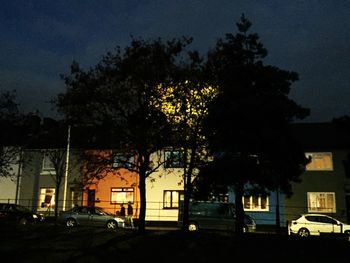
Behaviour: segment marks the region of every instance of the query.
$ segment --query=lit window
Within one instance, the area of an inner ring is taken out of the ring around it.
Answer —
[[[134,203],[134,188],[130,187],[128,188],[111,188],[111,203],[115,204],[116,203],[127,203],[129,202]]]
[[[183,151],[166,151],[164,152],[165,158],[165,168],[180,168],[184,167],[184,156]]]
[[[165,190],[163,196],[163,207],[168,209],[177,208],[179,207],[179,200],[181,192],[182,191],[170,190]]]
[[[307,153],[305,154],[307,158],[311,158],[311,161],[308,165],[307,163],[306,170],[309,171],[328,171],[333,170],[333,166],[332,153],[328,152],[318,152],[316,153]]]
[[[311,212],[334,213],[336,212],[335,193],[333,192],[309,192],[307,193],[308,203],[308,211]]]
[[[55,188],[41,188],[40,190],[39,203],[39,207],[44,208],[49,208],[54,206],[55,204]]]
[[[269,207],[268,208],[269,201],[268,196],[263,195],[253,196],[249,196],[245,195],[242,199],[243,199],[243,204],[244,210],[255,211],[268,211]]]

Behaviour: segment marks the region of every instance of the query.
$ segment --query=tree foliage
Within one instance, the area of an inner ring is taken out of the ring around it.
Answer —
[[[183,224],[183,230],[188,231],[188,217],[189,201],[192,195],[192,188],[193,180],[198,174],[198,169],[207,158],[206,146],[206,142],[202,131],[203,121],[208,112],[208,105],[217,94],[216,87],[209,86],[206,82],[203,73],[203,61],[197,52],[191,52],[189,58],[189,62],[182,66],[181,71],[181,76],[175,84],[164,87],[165,91],[161,107],[176,132],[175,133],[173,146],[183,152],[183,179],[184,187]]]
[[[135,155],[136,160],[134,168],[138,173],[141,204],[139,218],[139,232],[143,233],[145,225],[146,197],[146,179],[155,169],[158,165],[152,163],[150,158],[151,154],[156,152],[171,144],[173,130],[165,114],[159,107],[164,93],[161,87],[167,87],[169,83],[175,83],[178,76],[178,68],[181,63],[181,56],[185,47],[191,43],[191,39],[175,39],[165,42],[160,39],[149,41],[133,38],[129,46],[122,49],[118,46],[115,51],[107,53],[96,66],[88,70],[81,69],[78,63],[74,62],[71,66],[70,73],[63,76],[67,88],[66,92],[57,97],[56,104],[60,110],[71,123],[79,124],[94,127],[95,131],[95,145],[101,147],[103,144],[118,151],[123,151],[127,150]]]
[[[21,141],[21,132],[22,116],[18,109],[18,104],[16,101],[16,91],[5,91],[0,94],[0,128],[1,126],[0,135],[0,177],[12,177],[18,171],[13,171],[13,165],[19,164],[19,160]]]
[[[209,150],[216,158],[202,172],[201,181],[198,185],[205,185],[209,192],[208,185],[217,185],[227,192],[227,186],[233,186],[235,192],[238,217],[237,231],[242,231],[243,213],[242,196],[246,193],[245,185],[258,186],[260,190],[266,189],[271,190],[280,189],[290,194],[290,181],[296,181],[307,161],[302,150],[290,135],[289,124],[295,120],[304,118],[309,114],[309,110],[302,107],[288,97],[292,83],[298,80],[298,74],[294,72],[280,69],[274,66],[264,64],[263,59],[267,56],[267,52],[256,33],[250,33],[251,22],[243,15],[237,24],[238,34],[227,33],[224,39],[219,39],[213,49],[208,52],[207,71],[209,78],[219,90],[218,95],[210,106],[209,114],[205,121],[205,132],[209,142]]]

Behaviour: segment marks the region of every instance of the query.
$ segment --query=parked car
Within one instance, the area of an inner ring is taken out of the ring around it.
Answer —
[[[62,211],[59,213],[58,222],[67,226],[68,227],[74,227],[79,225],[86,226],[96,226],[105,227],[109,229],[125,228],[125,219],[108,212],[99,207],[85,206],[76,206],[66,211]]]
[[[0,203],[0,222],[3,223],[16,223],[22,225],[33,224],[41,222],[43,222],[45,218],[43,215],[33,212],[27,208],[21,205],[9,203]]]
[[[350,225],[344,223],[330,216],[322,214],[303,214],[297,219],[291,221],[288,227],[288,231],[289,235],[297,235],[302,237],[315,236],[319,235],[323,233],[332,233],[345,234],[350,235]]]
[[[235,231],[236,220],[235,209],[235,205],[231,203],[215,202],[195,201],[191,201],[189,209],[189,231],[197,231],[201,229],[208,230],[216,230]],[[255,220],[251,217],[245,213],[244,218],[244,223],[243,232],[256,232],[256,224]],[[181,226],[183,222],[183,201],[180,202],[179,217],[178,224]]]

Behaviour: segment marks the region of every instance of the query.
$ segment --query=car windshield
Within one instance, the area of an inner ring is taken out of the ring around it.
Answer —
[[[245,224],[254,224],[254,222],[253,218],[252,218],[248,215],[246,215],[245,214],[244,219]]]
[[[96,207],[88,206],[90,207],[82,206],[76,206],[64,212],[65,213],[71,214],[72,213],[79,213],[83,214],[88,213],[94,214],[107,215],[113,215],[113,214],[107,211],[100,207]]]
[[[29,209],[25,207],[20,205],[16,205],[15,208],[15,209],[22,212],[30,212],[30,210]]]
[[[113,215],[113,214],[107,211],[106,211],[103,209],[99,207],[95,207],[95,213],[101,214],[112,215]]]

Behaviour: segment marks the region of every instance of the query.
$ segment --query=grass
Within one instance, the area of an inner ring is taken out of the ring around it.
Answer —
[[[195,262],[268,262],[331,262],[341,263],[350,262],[350,243],[346,238],[322,237],[303,239],[284,235],[266,234],[247,234],[239,237],[220,233],[207,232],[185,233],[177,230],[169,231],[148,231],[142,236],[131,230],[121,230],[113,231],[101,228],[93,228],[81,227],[70,229],[60,226],[44,224],[35,226],[23,227],[16,226],[8,227],[0,227],[1,234],[0,245],[0,259],[1,263],[10,262],[106,262]]]

